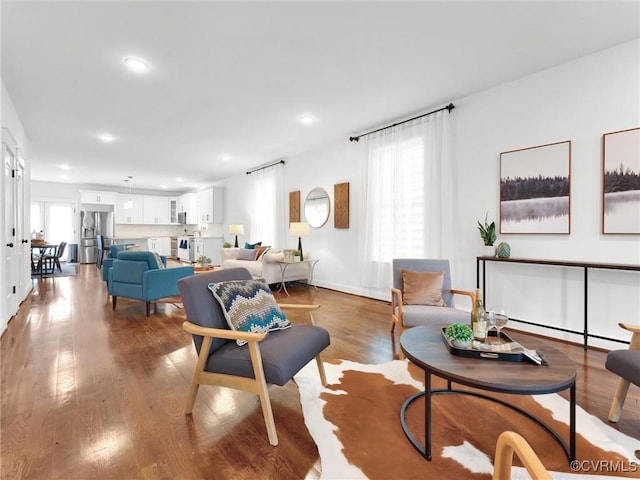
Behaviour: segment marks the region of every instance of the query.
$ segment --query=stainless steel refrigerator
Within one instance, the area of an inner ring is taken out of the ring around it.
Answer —
[[[98,211],[89,211],[85,210],[80,212],[80,232],[81,236],[79,250],[79,263],[95,263],[97,258],[97,235],[103,235],[104,239],[104,247],[107,248],[112,244],[115,227],[114,212]]]

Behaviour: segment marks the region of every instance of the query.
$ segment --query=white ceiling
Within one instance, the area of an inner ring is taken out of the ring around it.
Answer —
[[[640,36],[639,1],[368,2],[183,2],[151,1],[1,2],[2,78],[30,139],[31,179],[122,187],[127,174],[133,176],[133,187],[184,191],[220,180],[253,167],[301,153],[413,114],[444,106],[450,101],[624,42]],[[122,57],[133,54],[146,58],[153,66],[146,75],[134,75],[123,68]],[[312,127],[299,124],[298,116],[311,112],[318,120]],[[97,136],[107,131],[117,139],[110,144],[102,143]],[[68,164],[72,169],[63,172],[59,165]]]

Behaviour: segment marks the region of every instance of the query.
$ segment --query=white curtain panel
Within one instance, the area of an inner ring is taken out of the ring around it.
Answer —
[[[284,230],[285,221],[284,180],[284,164],[279,164],[251,173],[253,185],[254,203],[251,216],[251,227],[247,237],[249,244],[261,241],[263,245],[278,247],[284,246],[285,237]]]
[[[362,283],[364,287],[383,289],[390,288],[392,281],[391,263],[393,258],[448,258],[451,253],[450,246],[453,239],[454,207],[453,168],[451,156],[449,123],[450,112],[442,111],[363,137],[360,141],[367,173],[366,213],[363,258]]]

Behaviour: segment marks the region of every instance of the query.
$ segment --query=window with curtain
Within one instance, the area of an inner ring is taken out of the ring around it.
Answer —
[[[383,289],[391,286],[391,264],[393,258],[418,258],[441,257],[447,254],[445,244],[451,241],[452,169],[449,154],[448,112],[443,111],[363,137],[361,146],[367,171],[366,217],[363,256],[363,286]]]
[[[282,163],[251,173],[252,178],[254,195],[254,206],[251,217],[250,239],[247,240],[251,243],[261,241],[263,245],[278,246],[284,243],[285,216],[284,211],[285,206],[284,197],[284,172]]]

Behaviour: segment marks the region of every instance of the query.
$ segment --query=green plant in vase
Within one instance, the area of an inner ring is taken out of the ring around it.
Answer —
[[[453,345],[460,348],[464,348],[468,347],[473,339],[473,332],[470,326],[466,324],[458,323],[453,323],[448,325],[445,329],[445,334],[449,339]]]
[[[484,253],[491,256],[495,254],[494,243],[496,240],[496,227],[495,222],[488,223],[488,212],[485,216],[484,225],[478,221],[478,229],[480,233],[486,252]]]
[[[210,264],[212,260],[208,257],[204,255],[200,255],[196,260],[196,263],[201,267],[205,267],[209,265]]]

